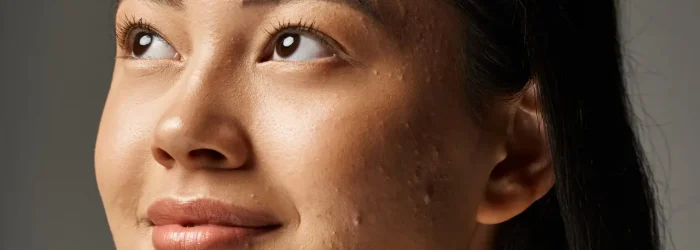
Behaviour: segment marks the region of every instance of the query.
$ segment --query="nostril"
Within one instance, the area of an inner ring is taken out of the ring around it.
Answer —
[[[164,150],[160,148],[157,148],[153,150],[154,159],[162,165],[169,168],[173,163],[175,160],[171,155]]]
[[[207,149],[196,149],[198,150],[193,150],[189,152],[189,157],[190,157],[194,159],[205,159],[209,161],[217,162],[226,160],[226,157],[222,154],[215,150]]]

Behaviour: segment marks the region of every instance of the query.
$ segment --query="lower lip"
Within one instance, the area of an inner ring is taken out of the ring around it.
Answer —
[[[162,226],[154,226],[152,232],[152,242],[155,248],[159,250],[181,250],[186,249],[207,250],[222,249],[229,248],[233,246],[242,246],[249,242],[255,236],[269,231],[264,229],[245,228],[237,227],[230,227],[215,225],[201,225],[190,227],[186,227],[179,225],[164,225]]]

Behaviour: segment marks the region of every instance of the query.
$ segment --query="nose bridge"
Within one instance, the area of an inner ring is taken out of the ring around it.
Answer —
[[[241,98],[233,98],[234,92],[231,88],[233,84],[226,77],[213,60],[199,59],[197,63],[191,61],[179,79],[173,86],[166,102],[167,106],[159,119],[153,133],[154,138],[152,147],[153,157],[162,165],[168,168],[179,166],[190,168],[238,168],[244,165],[248,158],[248,144],[240,119],[239,114],[234,107],[242,107]]]

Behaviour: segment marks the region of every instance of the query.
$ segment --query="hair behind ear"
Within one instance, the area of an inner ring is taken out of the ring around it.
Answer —
[[[466,71],[474,78],[467,91],[475,91],[477,97],[492,95],[513,95],[522,90],[526,82],[520,78],[522,71],[538,81],[539,96],[553,163],[556,183],[553,190],[523,213],[499,227],[495,249],[527,249],[611,250],[626,249],[655,250],[660,248],[656,201],[650,171],[630,118],[630,105],[623,77],[616,2],[612,1],[465,0],[457,5],[467,14],[472,50],[468,57],[472,62]],[[505,73],[510,73],[510,77],[500,77]]]
[[[614,1],[529,1],[523,1],[522,18],[532,73],[539,81],[540,100],[554,163],[556,180],[555,192],[568,249],[586,250],[617,249],[659,249],[656,206],[655,196],[649,178],[650,172],[630,120],[630,107],[623,77],[617,18],[617,9]]]

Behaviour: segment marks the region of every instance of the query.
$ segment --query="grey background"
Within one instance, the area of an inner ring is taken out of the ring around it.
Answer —
[[[44,0],[22,1],[1,0],[0,5],[0,163],[0,249],[66,249],[113,249],[94,179],[92,152],[102,105],[108,89],[113,61],[113,16],[111,0]],[[643,140],[655,170],[665,211],[669,236],[677,249],[698,249],[700,242],[700,170],[697,164],[700,160],[700,132],[700,89],[698,77],[700,70],[700,8],[700,0],[626,0],[623,4],[623,21],[633,99],[642,127]]]

